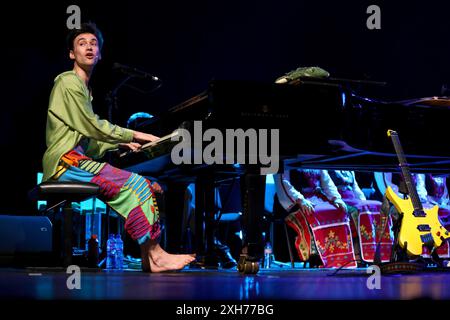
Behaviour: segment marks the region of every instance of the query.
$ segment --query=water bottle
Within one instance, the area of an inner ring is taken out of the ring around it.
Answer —
[[[106,265],[106,269],[115,269],[116,267],[115,262],[116,250],[115,239],[113,234],[110,234],[108,239],[107,242],[107,252]]]
[[[264,248],[264,256],[263,267],[264,269],[268,269],[271,267],[271,263],[273,251],[270,242],[267,242],[265,247]]]
[[[116,269],[123,269],[123,258],[124,260],[123,247],[124,247],[123,242],[121,238],[120,234],[117,234],[115,238],[115,244],[116,250],[115,261]]]

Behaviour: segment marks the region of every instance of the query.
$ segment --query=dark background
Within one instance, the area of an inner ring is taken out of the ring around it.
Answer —
[[[130,0],[113,3],[106,1],[72,1],[51,2],[39,1],[31,3],[19,1],[2,4],[0,12],[1,37],[0,41],[1,87],[1,109],[0,132],[2,182],[0,212],[10,214],[32,214],[33,207],[27,199],[27,191],[35,185],[36,173],[42,170],[41,159],[45,149],[45,124],[48,99],[54,77],[72,67],[65,44],[67,7],[72,4],[80,5],[82,21],[94,20],[103,32],[105,39],[103,57],[92,80],[95,110],[102,118],[107,116],[106,94],[120,79],[120,75],[112,72],[111,67],[114,62],[130,65],[156,75],[163,80],[163,86],[155,92],[144,94],[125,88],[119,92],[119,109],[114,111],[113,122],[123,126],[128,116],[137,111],[144,111],[157,114],[203,91],[211,79],[248,79],[272,82],[281,75],[300,66],[320,66],[336,77],[388,82],[388,86],[359,88],[361,94],[381,99],[394,100],[441,95],[442,84],[450,83],[450,21],[448,17],[450,6],[443,1],[422,1],[415,3],[408,1],[391,1],[387,3],[376,1],[222,1],[140,1]],[[370,30],[366,28],[367,8],[372,3],[381,7],[381,30]],[[149,91],[153,83],[141,83]]]

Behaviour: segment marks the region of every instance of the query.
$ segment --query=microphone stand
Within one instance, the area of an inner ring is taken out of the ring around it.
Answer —
[[[132,78],[132,76],[128,76],[118,84],[113,90],[109,92],[106,99],[108,103],[108,120],[111,124],[112,122],[112,115],[113,109],[116,110],[118,109],[117,100],[117,95],[118,91],[128,80]]]
[[[108,107],[108,121],[112,124],[113,116],[113,110],[118,110],[117,96],[119,89],[123,87],[125,83],[136,76],[132,74],[129,74],[110,91],[107,95],[106,99]],[[106,206],[106,239],[109,235],[110,229],[110,212],[111,208],[108,206]],[[150,91],[149,93],[153,92],[160,88],[163,83],[159,80],[158,86]],[[108,164],[112,162],[112,157],[110,152],[106,156]],[[127,86],[141,93],[146,93],[141,90],[132,86]],[[106,240],[104,244],[106,247]]]
[[[115,88],[108,93],[106,99],[108,106],[108,120],[111,124],[112,123],[113,115],[113,110],[118,110],[117,95],[119,90],[128,80],[132,78],[132,77],[133,76],[129,75],[118,84],[117,84]],[[110,214],[111,208],[108,206],[106,206],[106,230],[105,239],[108,239],[110,231]],[[106,158],[107,156],[107,162],[111,164],[112,158],[111,153],[107,153]],[[106,247],[106,242],[105,240],[104,244]]]

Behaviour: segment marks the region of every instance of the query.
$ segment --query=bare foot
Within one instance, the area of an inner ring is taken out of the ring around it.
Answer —
[[[142,270],[146,272],[158,273],[159,272],[180,270],[190,263],[195,260],[195,254],[170,254],[163,250],[157,242],[151,240],[141,246]]]

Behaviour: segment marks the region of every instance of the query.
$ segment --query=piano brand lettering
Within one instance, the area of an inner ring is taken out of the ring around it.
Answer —
[[[174,135],[170,140],[178,142],[171,151],[171,159],[174,164],[225,164],[257,164],[262,166],[260,170],[261,174],[269,174],[276,173],[279,168],[279,129],[248,129],[245,131],[242,129],[225,129],[225,139],[222,131],[214,128],[210,128],[203,132],[202,127],[202,121],[194,121],[193,140],[190,131],[183,129],[177,129],[179,135]],[[270,134],[270,156],[269,153],[269,132]],[[210,142],[205,147],[204,142]]]

